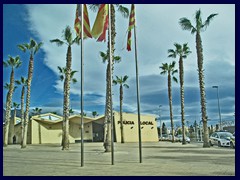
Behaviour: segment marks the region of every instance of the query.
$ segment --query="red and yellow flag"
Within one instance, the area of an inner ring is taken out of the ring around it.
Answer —
[[[101,4],[101,6],[99,8],[96,19],[94,23],[93,28],[91,33],[94,38],[101,42],[102,41],[106,41],[106,31],[108,28],[108,4]]]
[[[131,11],[129,21],[128,33],[127,46],[127,50],[130,51],[131,51],[131,40],[132,42],[131,37],[131,30],[134,28],[135,24],[135,8],[133,3],[131,6]]]
[[[84,33],[84,37],[87,37],[92,38],[90,27],[90,24],[88,16],[88,12],[86,4],[84,4],[83,17],[84,15],[83,20],[83,25]],[[81,9],[80,4],[77,4],[76,13],[75,21],[74,26],[75,29],[78,36],[81,37],[81,20],[82,22],[81,13]]]

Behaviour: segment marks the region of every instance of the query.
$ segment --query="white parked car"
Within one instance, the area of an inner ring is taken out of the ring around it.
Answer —
[[[181,143],[183,138],[182,134],[178,134],[180,135],[177,135],[178,140],[179,140]],[[185,136],[185,139],[187,143],[190,143],[190,138],[187,136]]]
[[[230,146],[231,139],[235,139],[233,135],[229,132],[215,132],[210,136],[209,141],[209,142],[211,146],[216,145],[220,146],[219,147],[223,146],[227,147],[231,147]]]

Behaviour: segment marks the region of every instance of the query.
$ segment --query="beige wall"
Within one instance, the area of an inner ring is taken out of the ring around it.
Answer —
[[[43,121],[32,120],[32,122],[31,129],[32,127],[31,134],[31,143],[34,144],[53,143],[57,143],[61,144],[62,136],[62,121],[57,123],[50,124],[46,123]],[[69,126],[69,142],[71,143],[75,143],[75,140],[81,141],[81,132],[80,125],[76,123],[70,121]],[[92,124],[91,122],[89,123],[84,124],[84,140],[92,141]]]
[[[40,121],[32,120],[31,139],[31,143],[34,144],[54,143],[58,143],[61,144],[62,136],[62,122],[57,123],[53,124],[51,124],[45,123]]]
[[[125,122],[125,124],[123,124],[124,137],[124,141],[127,142],[138,142],[138,116],[137,114],[133,114],[123,113],[123,122]],[[154,116],[142,115],[141,116],[141,123],[142,121],[141,130],[141,134],[142,142],[154,142],[158,141],[157,126]],[[117,142],[121,142],[120,122],[120,115],[118,112],[114,112],[115,122],[116,140]]]

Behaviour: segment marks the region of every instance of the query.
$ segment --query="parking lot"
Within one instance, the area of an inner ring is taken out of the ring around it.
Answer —
[[[30,145],[25,149],[20,149],[20,145],[10,145],[6,148],[3,148],[3,175],[6,176],[133,176],[216,176],[235,176],[235,150],[230,148],[226,148],[214,146],[210,148],[202,148],[202,143],[192,143],[184,145],[180,143],[162,142],[157,142],[153,143],[142,143],[142,163],[139,163],[139,154],[138,143],[114,143],[114,165],[111,165],[111,153],[104,153],[102,143],[84,143],[84,167],[81,167],[81,144],[70,144],[70,151],[62,151],[60,146],[57,144]]]

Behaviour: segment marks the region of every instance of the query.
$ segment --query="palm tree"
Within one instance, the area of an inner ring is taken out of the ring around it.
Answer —
[[[177,43],[174,44],[175,48],[176,49],[170,49],[168,50],[169,56],[167,57],[177,58],[175,57],[179,56],[179,72],[180,86],[180,90],[181,108],[181,112],[182,130],[182,136],[183,134],[182,144],[186,144],[185,135],[185,125],[184,108],[184,72],[183,59],[187,57],[191,52],[189,48],[186,43],[182,45],[181,45]]]
[[[26,52],[27,50],[30,54],[30,58],[28,68],[28,75],[27,88],[26,103],[25,116],[24,120],[24,124],[23,133],[24,131],[23,138],[21,148],[26,148],[27,140],[27,135],[29,120],[30,99],[31,97],[31,84],[33,76],[34,64],[34,55],[38,52],[40,48],[43,44],[42,42],[38,43],[35,40],[31,39],[29,44],[26,43],[18,45],[18,47],[21,51]]]
[[[165,63],[162,64],[162,66],[158,67],[163,71],[159,74],[163,75],[168,74],[168,96],[169,100],[170,114],[171,125],[172,137],[172,142],[174,142],[174,125],[173,120],[172,103],[172,92],[171,79],[175,82],[177,82],[177,78],[173,76],[175,75],[174,74],[178,72],[179,71],[175,69],[175,61],[173,61],[173,62],[169,64]]]
[[[92,114],[92,115],[95,119],[96,115],[97,117],[98,115],[97,111],[93,111]]]
[[[113,84],[115,85],[119,84],[120,86],[120,121],[121,137],[121,143],[124,143],[124,139],[123,124],[122,112],[123,96],[123,87],[128,88],[129,88],[128,84],[126,84],[126,82],[128,78],[128,76],[126,75],[123,77],[118,77],[117,75],[115,80],[113,80]]]
[[[20,67],[22,63],[19,56],[17,56],[14,58],[11,56],[10,55],[8,60],[3,62],[3,65],[6,67],[10,67],[11,69],[10,79],[9,90],[7,94],[6,111],[5,118],[4,135],[4,140],[3,144],[6,148],[7,147],[9,139],[8,138],[9,130],[9,126],[11,114],[12,96],[15,88],[14,83],[14,69]]]
[[[186,30],[191,31],[191,34],[196,34],[196,44],[197,58],[198,68],[199,84],[200,88],[201,106],[202,118],[204,134],[203,145],[203,147],[210,147],[209,140],[209,135],[207,123],[207,118],[206,103],[206,99],[204,83],[204,78],[203,59],[203,50],[201,37],[200,32],[202,32],[206,30],[206,29],[210,24],[210,23],[217,14],[213,14],[209,15],[205,21],[203,23],[201,16],[201,11],[200,9],[196,11],[195,16],[195,21],[196,23],[195,28],[192,24],[190,20],[184,17],[180,19],[179,23],[183,30]]]
[[[69,111],[69,115],[72,116],[70,115],[74,113],[74,112],[72,108],[70,108]]]
[[[17,80],[14,82],[18,85],[22,85],[21,96],[21,131],[22,129],[21,136],[21,144],[22,146],[24,131],[23,132],[24,127],[24,102],[25,92],[25,88],[27,85],[27,79],[23,77],[22,76],[20,80]]]
[[[66,76],[66,72],[67,72],[65,67],[62,67],[58,66],[59,71],[60,75],[59,77],[61,81],[65,81],[64,80]],[[70,78],[73,84],[77,83],[77,79],[72,76],[74,76],[76,72],[79,72],[77,71],[72,71],[71,69]]]
[[[14,124],[15,122],[17,110],[19,107],[21,105],[15,102],[13,102],[12,107],[13,109],[14,107],[14,112],[13,121],[13,125],[16,125]]]
[[[59,71],[60,75],[61,76],[59,76],[61,81],[63,81],[65,79],[66,73],[66,69],[67,68],[58,66]],[[76,72],[79,72],[77,71],[71,71],[70,77],[73,84],[77,83],[77,79],[73,77]],[[69,111],[69,115],[73,114],[74,112],[72,108],[70,108]],[[69,105],[71,103],[70,101]]]
[[[14,143],[13,139],[14,135],[14,128],[15,124],[16,120],[15,122],[17,110],[19,108],[20,104],[18,104],[15,102],[13,102],[12,106],[13,110],[14,108],[13,117],[12,116],[9,124],[9,133],[8,140],[8,144],[10,144]]]
[[[4,88],[9,91],[10,89],[10,84],[9,83],[5,83]],[[13,92],[15,92],[15,91],[17,87],[18,86],[14,86]]]
[[[71,46],[74,44],[79,44],[79,37],[73,38],[72,32],[70,27],[68,26],[64,29],[63,34],[63,40],[57,39],[50,40],[51,43],[55,43],[58,45],[56,46],[61,46],[65,44],[68,46],[66,57],[66,65],[64,83],[64,96],[63,115],[63,129],[62,146],[62,150],[68,150],[69,148],[69,107],[70,87],[71,76],[72,70],[71,71],[72,62],[72,57]]]
[[[31,111],[33,111],[32,113],[33,117],[35,115],[40,115],[42,110],[41,108],[36,107],[36,108]]]
[[[109,51],[106,52],[108,53],[100,52],[100,55],[102,59],[103,63],[108,62],[106,72],[106,96],[105,113],[105,120],[104,125],[105,123],[104,130],[104,144],[105,152],[109,152],[111,151],[110,142],[111,138],[110,140],[111,134],[110,135],[111,127],[111,111],[110,91],[109,91],[111,84],[109,80],[110,72],[110,65],[108,59],[109,61]],[[121,61],[121,57],[119,56],[114,56],[113,58],[113,62],[118,63]]]
[[[110,89],[111,89],[109,81],[107,81],[106,97],[106,101],[105,118],[105,124],[107,124],[107,128],[105,125],[105,133],[104,144],[105,152],[110,152],[111,150],[110,144],[111,134],[110,129],[111,123],[110,125],[111,119],[111,94]],[[111,31],[111,45],[112,53],[111,51],[112,59],[114,59],[115,45],[116,32],[115,19],[115,7],[118,8],[118,12],[120,12],[124,18],[128,18],[129,14],[129,9],[119,4],[111,4],[111,25],[110,23]],[[94,11],[96,11],[98,8],[100,4],[93,4],[89,7]],[[108,61],[109,70],[111,68],[112,68],[112,72],[113,74],[114,66],[114,60],[111,66]],[[109,79],[111,78],[109,77],[113,75],[109,73],[107,75],[107,79]],[[109,42],[108,44],[108,50],[109,48]]]
[[[86,113],[83,112],[83,116],[86,116]],[[80,111],[79,115],[81,116],[82,114]]]

